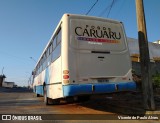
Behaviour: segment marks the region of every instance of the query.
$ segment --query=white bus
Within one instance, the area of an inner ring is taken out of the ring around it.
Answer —
[[[42,95],[46,104],[55,103],[55,104],[59,103],[61,98],[74,97],[83,97],[85,98],[91,95],[96,94],[112,93],[113,92],[127,91],[136,90],[136,83],[132,80],[131,63],[129,52],[124,29],[122,22],[117,21],[103,18],[87,16],[79,15],[68,14],[64,14],[62,18],[50,39],[47,45],[39,59],[36,65],[34,72],[34,76],[33,85],[34,91],[38,96]]]

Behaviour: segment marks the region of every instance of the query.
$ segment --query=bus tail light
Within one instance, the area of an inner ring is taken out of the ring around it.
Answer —
[[[65,84],[69,84],[69,70],[63,70],[63,83]]]
[[[69,75],[63,75],[63,79],[69,79]]]

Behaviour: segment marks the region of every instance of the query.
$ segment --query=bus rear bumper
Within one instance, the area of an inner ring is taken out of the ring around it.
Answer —
[[[120,83],[115,83],[99,84],[81,84],[67,85],[63,85],[63,91],[64,97],[71,96],[81,95],[90,94],[94,94],[109,93],[124,91],[131,91],[136,90],[136,83],[134,82],[120,82],[122,83],[118,82]]]

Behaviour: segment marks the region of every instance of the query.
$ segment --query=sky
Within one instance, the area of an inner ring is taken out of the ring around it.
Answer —
[[[78,14],[85,15],[90,9],[97,0],[0,0],[0,74],[2,74],[2,70],[6,77],[6,81],[14,82],[20,86],[24,86],[28,85],[28,81],[32,71],[34,69],[36,62],[39,58],[42,52],[49,40],[53,32],[64,13]],[[106,18],[114,19],[120,21],[124,23],[125,30],[127,37],[137,38],[137,28],[136,13],[135,0],[115,0],[115,1],[109,14],[109,7],[113,0],[98,0],[98,1],[91,11],[87,14],[90,16],[96,16]],[[160,39],[160,6],[160,0],[144,0],[144,5],[146,22],[148,41],[152,42]],[[32,57],[33,59],[29,58]]]

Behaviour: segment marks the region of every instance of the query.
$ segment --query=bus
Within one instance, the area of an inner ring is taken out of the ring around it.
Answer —
[[[37,63],[33,73],[33,89],[37,96],[44,96],[44,100],[45,104],[56,104],[60,103],[60,99],[64,99],[68,97],[74,97],[80,99],[86,99],[91,95],[117,92],[126,91],[131,91],[136,89],[136,84],[132,78],[132,72],[131,61],[126,37],[123,24],[122,22],[104,18],[82,15],[68,14],[64,14],[58,25],[55,30],[48,43],[41,55]]]

